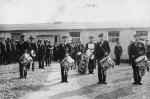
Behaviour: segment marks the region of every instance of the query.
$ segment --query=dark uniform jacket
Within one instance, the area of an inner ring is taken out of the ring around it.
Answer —
[[[132,59],[135,59],[142,55],[146,54],[146,49],[144,44],[140,42],[135,42],[131,44],[131,46],[130,50],[129,50],[132,56]]]
[[[38,52],[37,53],[38,57],[41,57],[45,55],[46,53],[46,49],[44,45],[42,45],[38,44]]]
[[[119,44],[119,46],[115,46],[114,50],[114,54],[117,56],[121,56],[122,52],[122,48]]]
[[[102,59],[105,55],[106,51],[109,55],[110,51],[110,47],[108,41],[104,41],[103,44],[100,42],[99,41],[96,45],[95,54],[95,58],[99,60],[100,59]]]
[[[66,54],[68,53],[70,56],[71,50],[70,44],[67,44],[63,45],[65,44],[60,44],[58,50],[58,58],[60,61],[64,59]]]

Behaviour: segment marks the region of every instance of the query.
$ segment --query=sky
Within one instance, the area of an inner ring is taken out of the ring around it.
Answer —
[[[113,22],[118,21],[143,21],[148,20],[150,23],[150,0],[0,0],[0,24],[27,24],[40,23],[44,23],[63,22],[104,22],[109,21]]]

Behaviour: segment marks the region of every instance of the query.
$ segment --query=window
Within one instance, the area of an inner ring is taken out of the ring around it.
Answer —
[[[119,37],[120,33],[119,31],[109,31],[108,33],[109,41],[111,42],[115,42],[119,41]]]
[[[11,32],[12,39],[16,40],[20,40],[20,37],[22,33],[17,33],[13,32],[12,34]]]
[[[71,36],[73,41],[77,42],[80,41],[80,32],[70,32],[70,36]]]
[[[139,34],[141,37],[141,39],[148,40],[148,31],[136,31],[136,34]]]

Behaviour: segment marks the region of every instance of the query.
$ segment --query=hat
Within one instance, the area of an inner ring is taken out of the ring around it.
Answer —
[[[100,33],[98,37],[103,37],[103,33]]]
[[[136,36],[140,36],[140,34],[134,34],[134,38]]]
[[[62,36],[63,39],[67,38],[69,36]]]
[[[89,36],[89,38],[95,38],[93,36]]]

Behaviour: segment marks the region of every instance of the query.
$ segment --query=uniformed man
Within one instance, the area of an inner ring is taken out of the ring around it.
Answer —
[[[88,66],[89,74],[94,74],[93,71],[95,67],[94,53],[95,49],[94,37],[93,36],[89,36],[90,41],[86,44],[85,48],[85,52],[90,58],[89,57],[89,62]]]
[[[62,44],[59,45],[58,52],[58,58],[60,62],[66,57],[66,55],[70,54],[70,50],[71,52],[70,47],[70,43],[69,45],[67,39],[68,41],[68,37],[67,36],[63,36],[62,39],[62,41],[63,39]],[[67,81],[68,75],[68,70],[61,65],[61,82],[67,82],[68,84],[68,79]]]
[[[28,51],[27,49],[28,49],[24,41],[24,36],[26,35],[21,35],[20,38],[19,53],[20,51],[19,55],[19,59],[25,52],[29,52]],[[26,67],[25,65],[25,69],[23,69],[24,65],[20,63],[19,62],[19,66],[20,78],[26,78],[27,74]]]
[[[106,56],[108,56],[110,52],[110,49],[109,42],[105,40],[104,39],[103,33],[102,32],[99,36],[99,40],[100,40],[96,45],[95,53],[95,57],[97,61],[98,62]],[[103,67],[103,65],[102,67],[99,63],[98,66],[98,77],[99,81],[98,84],[107,84],[106,79],[106,71]]]
[[[136,66],[136,61],[135,63],[136,58],[137,58],[142,55],[146,54],[146,50],[145,45],[141,42],[139,41],[140,35],[139,34],[135,34],[134,36],[135,42],[132,43],[131,46],[130,50],[129,50],[131,54],[132,58],[132,64],[133,74],[134,80],[133,84],[135,84],[142,85],[141,81],[142,77],[139,73],[139,68],[140,67]]]
[[[114,49],[114,53],[116,57],[116,65],[119,65],[120,64],[120,60],[122,53],[122,46],[121,46],[119,41],[115,43],[117,44],[116,45]]]

